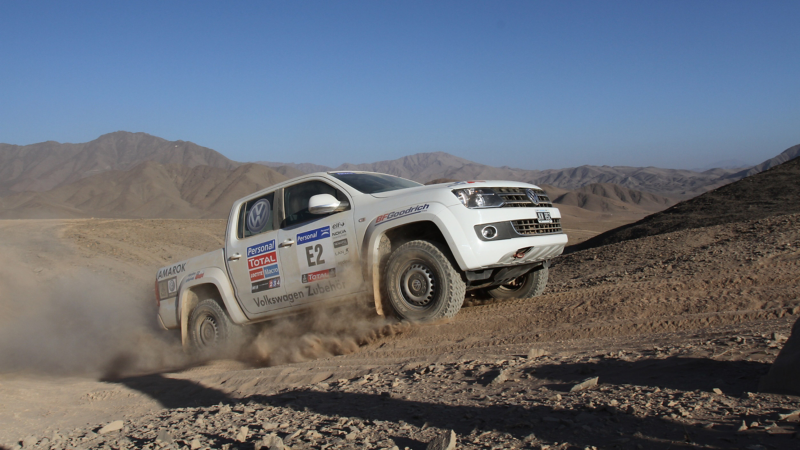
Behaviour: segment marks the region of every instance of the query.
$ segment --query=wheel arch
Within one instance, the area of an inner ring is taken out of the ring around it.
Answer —
[[[371,275],[375,309],[379,315],[385,316],[384,300],[382,296],[381,285],[382,268],[385,260],[392,251],[407,242],[414,240],[425,240],[437,243],[448,252],[448,256],[454,260],[457,260],[446,237],[434,217],[418,220],[411,222],[397,224],[396,226],[382,230],[369,236],[371,245],[365,246],[365,253],[362,260],[368,261],[367,267],[370,273],[365,275],[365,279]],[[381,247],[386,244],[387,240],[390,248],[386,249]]]
[[[188,331],[188,322],[191,312],[201,300],[212,297],[228,315],[235,324],[242,324],[249,321],[237,302],[231,286],[224,272],[220,268],[212,267],[203,270],[204,274],[203,278],[182,283],[178,298],[178,315],[180,326],[182,343],[185,349],[189,346]]]

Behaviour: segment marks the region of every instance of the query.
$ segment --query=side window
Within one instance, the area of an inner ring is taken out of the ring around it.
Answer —
[[[311,181],[299,184],[284,189],[284,199],[285,219],[281,227],[286,227],[322,217],[323,216],[311,214],[308,210],[308,204],[311,197],[320,194],[328,194],[333,195],[338,201],[347,201],[347,197],[342,192],[331,186],[321,181]]]
[[[265,232],[274,230],[273,214],[274,204],[274,193],[270,193],[266,195],[249,201],[242,205],[239,216],[238,231],[238,236],[240,239],[245,238]]]

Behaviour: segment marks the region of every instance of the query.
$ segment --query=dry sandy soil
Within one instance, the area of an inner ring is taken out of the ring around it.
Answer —
[[[759,381],[780,349],[800,311],[800,215],[793,214],[674,232],[572,253],[556,260],[546,294],[534,299],[498,302],[471,296],[454,320],[415,328],[353,311],[322,311],[265,327],[239,361],[196,362],[184,357],[175,334],[157,330],[152,285],[155,268],[221,246],[225,223],[219,220],[0,220],[0,318],[0,446],[7,448],[261,448],[262,438],[273,434],[293,448],[422,448],[447,429],[456,432],[458,448],[644,448],[798,448],[799,397],[756,393]],[[571,392],[574,385],[596,376],[598,385]],[[107,432],[102,427],[122,420],[119,430]],[[604,231],[582,229],[586,236]]]

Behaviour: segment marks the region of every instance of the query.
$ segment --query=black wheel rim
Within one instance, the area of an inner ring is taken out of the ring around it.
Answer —
[[[400,274],[400,291],[405,302],[410,306],[419,309],[427,308],[436,297],[438,285],[436,274],[428,265],[421,261],[411,261]]]
[[[218,342],[219,336],[219,327],[216,318],[210,315],[206,315],[200,323],[198,327],[198,335],[200,344],[204,347],[212,347]]]

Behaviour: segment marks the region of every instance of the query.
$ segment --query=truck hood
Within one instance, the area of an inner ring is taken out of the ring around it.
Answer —
[[[462,188],[499,187],[540,188],[532,184],[515,181],[501,180],[487,180],[485,181],[465,181],[422,186],[377,193],[371,195],[376,198],[389,198],[412,194],[419,194],[429,192],[444,192]]]

